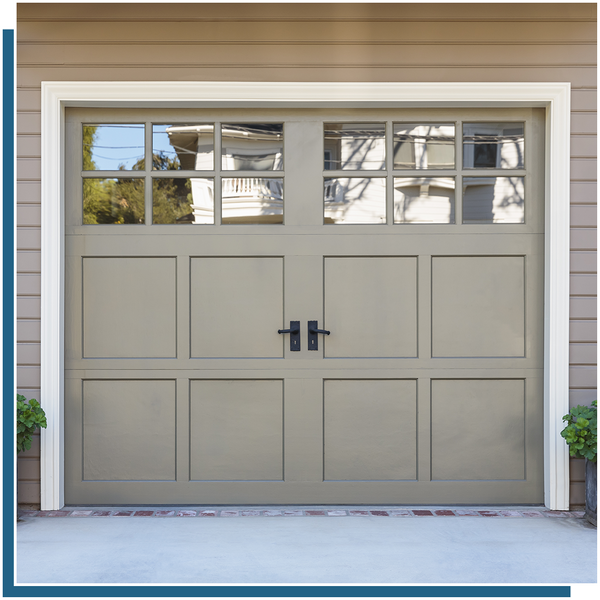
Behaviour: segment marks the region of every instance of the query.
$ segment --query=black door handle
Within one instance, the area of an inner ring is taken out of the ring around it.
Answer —
[[[290,333],[290,351],[300,351],[300,321],[290,321],[290,329],[279,329],[277,333],[281,334]]]
[[[318,328],[318,321],[308,321],[308,350],[318,350],[318,334],[330,335],[330,331]]]

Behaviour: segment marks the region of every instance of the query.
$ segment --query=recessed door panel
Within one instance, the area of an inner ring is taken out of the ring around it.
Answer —
[[[83,443],[82,480],[87,481],[175,481],[175,451],[176,439],[175,416],[175,382],[160,380],[85,380],[83,385],[82,432]]]
[[[190,393],[190,479],[196,481],[281,481],[283,477],[283,388],[282,381],[192,381]]]
[[[85,257],[83,263],[83,357],[96,358],[171,358],[176,356],[176,271],[174,258],[140,257]]]
[[[523,357],[525,345],[525,279],[524,256],[461,256],[457,257],[434,257],[432,261],[432,341],[434,357]]]
[[[432,380],[432,480],[523,480],[525,476],[525,382],[521,380],[506,380],[489,379],[485,380]]]
[[[413,357],[417,356],[417,259],[413,257],[326,257],[325,262],[325,327],[333,333],[325,341],[325,356],[329,358],[352,357],[392,357],[396,358]]]
[[[276,358],[283,356],[283,338],[276,332],[283,326],[283,259],[278,257],[202,257],[191,259],[190,272],[191,357],[195,358],[228,357]]]
[[[387,481],[416,479],[416,432],[417,428],[416,381],[380,380],[327,380],[324,387],[324,481]]]

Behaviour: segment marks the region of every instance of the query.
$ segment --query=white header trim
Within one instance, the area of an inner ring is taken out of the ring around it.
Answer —
[[[136,107],[231,106],[309,106],[314,103],[321,106],[440,107],[546,107],[546,190],[544,374],[544,481],[546,506],[557,511],[569,508],[569,475],[567,447],[559,433],[562,428],[562,418],[569,406],[568,369],[569,330],[569,230],[570,156],[570,83],[486,83],[308,82],[42,82],[42,234],[41,393],[49,425],[41,434],[41,505],[44,510],[60,509],[64,504],[64,359],[64,189],[63,174],[64,134],[64,110],[66,106],[132,106]]]

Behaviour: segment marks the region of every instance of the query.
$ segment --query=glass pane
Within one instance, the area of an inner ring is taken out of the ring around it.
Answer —
[[[222,124],[222,170],[241,170],[262,171],[283,170],[283,124]]]
[[[364,224],[373,223],[380,224],[386,222],[386,178],[324,178],[324,222],[330,224]]]
[[[463,182],[463,223],[524,223],[524,177],[464,177]]]
[[[161,178],[153,178],[153,224],[214,224],[214,179],[202,178]]]
[[[124,179],[110,178],[84,178],[83,183],[83,224],[144,224],[144,180],[131,178]]]
[[[222,178],[222,224],[262,224],[283,223],[283,178]]]
[[[159,125],[153,124],[153,170],[214,170],[214,126],[210,124],[182,125]]]
[[[455,124],[417,124],[395,123],[394,128],[394,169],[450,169],[455,167]]]
[[[394,178],[394,223],[455,223],[455,179],[450,177],[444,178]]]
[[[144,124],[83,124],[83,170],[144,170]]]
[[[511,169],[524,168],[524,123],[463,123],[463,168],[496,168]]]
[[[324,128],[324,170],[380,170],[385,168],[385,124],[361,123],[325,123]]]

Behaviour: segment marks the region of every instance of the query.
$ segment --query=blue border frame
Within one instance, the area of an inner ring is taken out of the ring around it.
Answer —
[[[12,597],[207,597],[368,597],[379,598],[402,597],[527,597],[562,598],[571,596],[570,586],[398,586],[149,586],[14,586],[13,576],[15,563],[14,550],[16,491],[14,487],[14,397],[15,391],[14,368],[15,298],[14,280],[15,264],[15,237],[14,233],[15,201],[14,143],[15,135],[15,41],[14,30],[3,29],[3,240],[2,245],[3,291],[3,391],[4,395],[3,418],[3,534],[3,597]]]
[[[3,151],[2,170],[3,192],[2,212],[3,218],[2,245],[3,309],[3,339],[2,343],[3,361],[3,426],[2,430],[3,472],[3,566],[4,595],[11,589],[14,567],[13,547],[15,528],[15,507],[16,491],[14,487],[14,467],[15,446],[14,442],[15,408],[14,353],[15,315],[15,294],[14,283],[15,261],[15,238],[14,229],[15,207],[14,137],[15,133],[15,115],[14,30],[3,30],[3,101]]]

